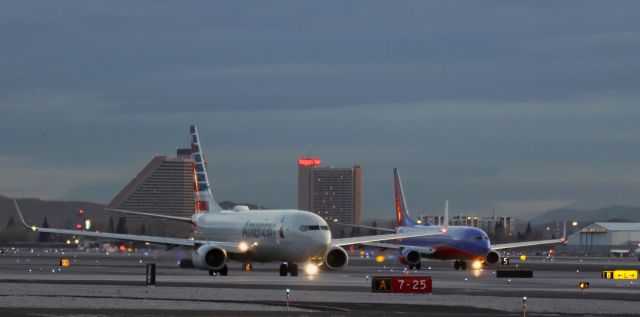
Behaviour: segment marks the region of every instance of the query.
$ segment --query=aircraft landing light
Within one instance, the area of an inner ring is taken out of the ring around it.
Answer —
[[[238,247],[241,252],[245,252],[249,249],[249,245],[245,242],[243,241],[238,244]]]
[[[482,262],[478,260],[474,260],[476,261],[473,261],[472,265],[472,269],[477,270],[483,269],[482,268]]]
[[[306,274],[309,275],[317,275],[319,271],[319,269],[317,265],[312,263],[309,263],[305,265],[304,269]]]

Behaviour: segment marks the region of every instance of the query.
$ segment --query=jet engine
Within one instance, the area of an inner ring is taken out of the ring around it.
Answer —
[[[400,261],[401,263],[413,266],[417,265],[422,262],[421,261],[421,256],[419,252],[415,250],[407,248],[403,248],[400,253]]]
[[[348,261],[348,255],[346,251],[341,247],[336,246],[331,248],[328,252],[325,257],[325,264],[328,269],[335,270],[341,269],[347,265]]]
[[[494,250],[490,250],[485,256],[485,262],[488,264],[492,264],[490,265],[497,264],[500,260],[500,256],[498,252]]]
[[[197,268],[207,270],[211,270],[216,271],[222,269],[225,265],[228,259],[227,252],[223,249],[215,245],[202,245],[196,249],[193,255],[193,265]]]

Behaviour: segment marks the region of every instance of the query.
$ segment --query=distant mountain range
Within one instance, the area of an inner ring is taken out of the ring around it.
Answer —
[[[92,218],[99,229],[106,230],[110,216],[116,221],[121,215],[117,213],[105,211],[105,205],[90,202],[74,201],[52,201],[31,198],[17,199],[29,224],[41,225],[46,217],[51,227],[72,228],[78,222],[80,209],[85,210],[85,217]],[[551,223],[558,221],[576,221],[584,223],[613,221],[611,222],[640,222],[640,207],[616,205],[592,210],[564,209],[551,210],[533,218],[530,221],[532,225],[539,225]],[[0,231],[4,228],[9,218],[13,217],[16,222],[18,221],[14,207],[10,198],[0,196]],[[239,204],[248,206],[252,209],[269,209],[265,207],[249,203],[237,203],[229,201],[224,201],[219,204],[226,209],[230,209]],[[392,221],[384,219],[375,219],[378,227],[388,227]],[[363,225],[371,225],[374,219],[363,220]]]
[[[95,223],[108,224],[109,217],[113,216],[117,220],[118,215],[104,210],[105,205],[90,202],[68,201],[50,201],[31,198],[24,198],[17,200],[27,222],[34,225],[40,226],[43,222],[45,217],[51,227],[57,227],[72,228],[80,217],[79,212],[80,209],[84,210],[86,217],[93,219]],[[15,222],[19,222],[12,200],[0,195],[0,227],[4,227],[9,218],[13,217]]]
[[[52,201],[29,198],[17,199],[19,204],[28,224],[41,226],[46,216],[48,222],[51,227],[69,228],[73,228],[80,218],[79,211],[81,208],[85,212],[84,216],[93,219],[95,224],[101,230],[105,230],[111,217],[116,221],[122,214],[117,213],[104,210],[106,205],[91,202],[73,201]],[[15,222],[19,222],[13,203],[11,199],[0,195],[0,230],[5,227],[8,220],[13,217]],[[225,209],[230,209],[237,205],[246,205],[253,209],[269,209],[266,207],[248,203],[237,203],[229,201],[224,201],[219,204]]]
[[[538,225],[550,223],[557,221],[577,221],[581,223],[604,222],[640,222],[640,207],[636,207],[616,205],[590,210],[583,210],[562,208],[548,211],[530,220],[532,225]]]

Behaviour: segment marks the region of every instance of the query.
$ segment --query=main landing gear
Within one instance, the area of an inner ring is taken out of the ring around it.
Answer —
[[[279,270],[280,276],[287,276],[288,273],[292,276],[298,276],[298,265],[294,263],[282,263]]]
[[[454,263],[454,269],[457,270],[465,270],[467,269],[467,265],[466,261],[462,260],[455,260]]]
[[[218,274],[220,274],[222,276],[227,276],[228,274],[228,268],[226,264],[225,263],[224,267],[219,270],[209,270],[209,275],[211,276],[215,276]]]

